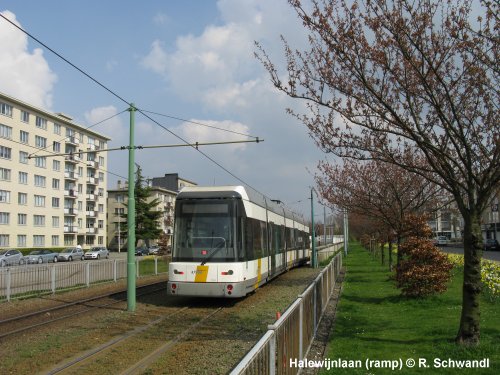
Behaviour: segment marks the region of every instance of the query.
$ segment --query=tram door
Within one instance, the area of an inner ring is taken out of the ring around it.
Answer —
[[[275,275],[276,271],[276,260],[277,248],[275,244],[276,242],[275,230],[275,226],[274,223],[270,222],[269,225],[268,236],[269,234],[269,255],[271,260],[270,269],[270,278],[271,278]]]

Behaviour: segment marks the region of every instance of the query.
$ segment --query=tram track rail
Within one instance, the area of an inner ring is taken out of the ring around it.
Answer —
[[[126,289],[125,289],[87,298],[63,303],[52,307],[34,311],[21,315],[0,320],[0,340],[12,335],[28,331],[82,314],[98,309],[107,308],[113,305],[126,301],[126,299],[121,298],[102,304],[95,305],[91,304],[100,300],[112,298],[127,293]],[[136,296],[142,296],[155,293],[166,290],[163,281],[137,287],[138,290],[144,290]],[[31,320],[38,320],[37,322],[26,325],[22,323]],[[158,285],[164,285],[151,291],[147,289]],[[65,314],[64,310],[71,310]],[[59,316],[52,317],[54,313]],[[15,328],[9,327],[11,324]]]
[[[166,316],[160,316],[144,325],[134,329],[116,337],[101,345],[88,351],[77,357],[47,372],[48,375],[52,375],[68,373],[75,371],[84,366],[89,362],[94,361],[96,356],[106,355],[106,352],[112,350],[124,342],[146,333],[160,324],[173,319],[182,313],[186,313],[191,307],[185,306]],[[146,368],[152,364],[177,344],[188,337],[195,329],[221,311],[224,307],[219,307],[209,312],[174,336],[162,345],[154,349],[142,359],[119,373],[122,375],[132,375],[141,373]]]

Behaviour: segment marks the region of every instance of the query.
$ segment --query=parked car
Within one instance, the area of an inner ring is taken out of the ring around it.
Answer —
[[[85,252],[84,258],[87,259],[97,259],[104,258],[109,259],[109,252],[107,248],[105,247],[92,247],[89,251]]]
[[[434,240],[434,245],[437,246],[447,246],[449,242],[448,238],[445,236],[439,236],[435,239]]]
[[[0,250],[0,267],[3,267],[11,265],[18,265],[20,260],[23,256],[21,252],[17,250],[13,249],[7,249],[5,250]]]
[[[495,239],[486,239],[483,243],[484,249],[485,251],[490,250],[492,251],[497,250],[497,251],[500,250],[500,246],[499,242]]]
[[[67,248],[60,252],[58,256],[58,261],[72,261],[77,259],[84,260],[84,253],[82,249],[80,248],[74,247],[70,247],[72,248]]]
[[[158,255],[159,251],[159,246],[154,245],[154,246],[149,247],[149,254],[152,255]]]
[[[136,248],[135,253],[136,257],[137,256],[149,255],[149,251],[148,249],[144,247],[139,247],[141,248]]]
[[[41,249],[39,250],[33,250],[29,255],[25,256],[20,259],[19,264],[39,264],[52,262],[56,263],[58,260],[58,253],[52,251],[47,249]]]

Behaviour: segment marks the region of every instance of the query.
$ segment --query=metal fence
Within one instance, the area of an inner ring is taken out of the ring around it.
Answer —
[[[0,268],[0,302],[9,301],[14,298],[23,298],[35,295],[54,293],[59,290],[87,287],[93,284],[105,282],[113,282],[127,277],[127,259],[105,260],[82,262],[77,261],[66,263],[16,266],[7,268]],[[164,259],[155,257],[154,259],[136,259],[136,277],[168,273],[168,264]]]
[[[251,349],[238,365],[232,370],[231,375],[248,374],[267,374],[271,375],[280,374],[297,374],[300,369],[299,362],[305,358],[313,341],[319,322],[333,292],[336,280],[342,265],[342,254],[338,253],[332,260],[321,272],[312,284],[298,298],[274,324],[268,326],[268,330],[255,346]]]

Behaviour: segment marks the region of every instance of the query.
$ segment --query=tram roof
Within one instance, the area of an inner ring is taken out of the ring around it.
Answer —
[[[287,218],[306,225],[304,219],[299,215],[294,213],[280,204],[267,198],[261,194],[252,189],[248,189],[243,186],[238,185],[236,186],[192,186],[182,188],[177,197],[177,199],[191,198],[240,198],[244,200],[247,200],[279,215],[283,215]]]

